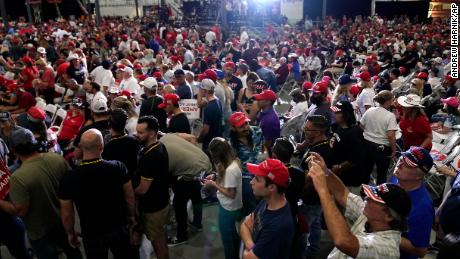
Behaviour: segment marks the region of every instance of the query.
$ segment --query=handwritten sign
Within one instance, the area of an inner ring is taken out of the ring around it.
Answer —
[[[197,101],[196,99],[185,99],[179,101],[179,105],[181,109],[186,115],[189,120],[193,120],[198,119],[200,114],[200,110],[198,106]]]

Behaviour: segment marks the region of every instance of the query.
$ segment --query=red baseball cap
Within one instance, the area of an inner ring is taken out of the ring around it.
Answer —
[[[257,165],[257,164],[246,163],[246,165],[248,172],[257,176],[266,177],[273,181],[277,185],[287,187],[289,183],[289,173],[287,167],[280,161],[276,159],[268,159]]]
[[[357,75],[357,77],[364,81],[370,81],[371,77],[371,75],[368,71],[365,71],[361,72],[361,73]]]
[[[128,35],[126,34],[124,34],[120,37],[124,40],[128,40]]]
[[[310,90],[312,88],[313,84],[311,82],[307,81],[303,83],[303,89],[306,90]]]
[[[418,73],[416,77],[420,79],[422,79],[427,80],[428,76],[428,74],[424,72],[419,72],[421,73]]]
[[[446,99],[441,99],[441,102],[450,106],[454,108],[458,108],[460,103],[459,102],[458,98],[456,97],[450,97]]]
[[[28,109],[30,110],[27,111],[28,119],[32,121],[33,122],[39,122],[44,120],[46,116],[46,113],[41,109],[35,106],[32,107]]]
[[[276,101],[277,97],[275,93],[271,90],[265,90],[258,94],[254,95],[254,99],[257,100],[263,100]]]
[[[32,64],[33,60],[28,56],[25,56],[21,58],[21,59],[19,60],[25,64]]]
[[[352,85],[350,89],[350,93],[354,96],[356,96],[360,93],[360,89],[358,85],[354,84],[356,85]]]
[[[132,97],[132,93],[127,90],[125,90],[121,91],[118,95],[119,96],[124,96],[128,98],[131,98]]]
[[[162,109],[166,107],[169,104],[177,105],[178,104],[180,99],[178,95],[176,94],[168,94],[164,96],[164,98],[163,103],[159,104],[158,107],[158,108]]]
[[[132,67],[135,69],[142,69],[142,65],[138,63],[137,63]]]
[[[239,127],[243,126],[245,122],[249,122],[251,120],[242,112],[236,112],[232,114],[231,113],[230,120],[230,124],[231,126],[239,128]]]
[[[457,80],[457,78],[452,78],[452,76],[450,75],[446,75],[444,79],[447,81],[452,82],[456,82]]]
[[[215,82],[217,81],[217,74],[214,70],[210,69],[208,69],[204,71],[204,73],[198,75],[199,80],[201,81],[206,78],[210,79]]]
[[[236,66],[235,63],[230,61],[231,62],[226,62],[224,66],[225,68],[228,67],[232,67],[230,68],[235,69]]]
[[[161,72],[156,72],[153,74],[153,78],[154,76],[157,80],[162,78],[162,76]]]
[[[6,85],[6,89],[9,91],[16,91],[19,87],[17,83],[18,82],[13,81],[11,82],[7,82]]]
[[[311,89],[309,90],[315,93],[327,94],[328,92],[328,87],[326,82],[322,81],[315,83]]]
[[[171,56],[170,59],[172,62],[178,62],[178,60],[179,60],[177,56]]]
[[[405,66],[401,66],[400,65],[399,70],[401,74],[405,74],[407,72],[407,68],[403,67]]]

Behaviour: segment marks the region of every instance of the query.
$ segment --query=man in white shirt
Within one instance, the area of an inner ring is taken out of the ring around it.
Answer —
[[[363,258],[375,258],[395,259],[400,257],[399,248],[402,232],[407,230],[407,217],[411,210],[412,205],[408,194],[399,186],[387,183],[376,186],[362,185],[361,190],[361,197],[351,193],[336,175],[327,168],[323,159],[315,152],[309,159],[309,168],[308,177],[311,177],[314,186],[319,196],[326,224],[335,247],[329,255],[328,259]],[[336,202],[344,208],[346,208],[344,217],[337,207]],[[350,229],[345,218],[353,224]]]
[[[104,60],[101,66],[96,67],[90,74],[94,81],[95,82],[102,86],[102,91],[105,92],[111,87],[112,87],[115,81],[114,77],[110,69],[111,68],[111,64],[108,60]]]
[[[124,52],[126,50],[130,51],[131,50],[130,45],[131,45],[128,39],[129,39],[128,35],[124,34],[121,36],[121,40],[118,47],[118,51],[120,52]]]
[[[101,86],[98,83],[94,82],[90,82],[86,81],[83,87],[86,93],[86,100],[89,104],[91,108],[91,106],[93,102],[100,99],[105,101],[106,102],[107,102],[107,98],[101,90]]]
[[[246,47],[245,46],[246,44],[249,40],[249,36],[247,32],[245,27],[243,27],[241,28],[240,41],[240,46]]]
[[[126,66],[122,68],[121,68],[123,80],[120,83],[120,91],[126,90],[126,91],[130,92],[132,96],[134,96],[137,100],[141,99],[140,95],[141,95],[140,87],[137,81],[133,76],[133,69],[130,67]]]
[[[292,97],[291,109],[288,113],[288,118],[292,118],[305,113],[308,109],[308,103],[306,99],[305,95],[303,95],[300,89],[296,88],[290,92],[290,96]]]
[[[209,46],[211,46],[216,38],[217,38],[216,33],[211,30],[207,32],[205,36],[206,44]]]

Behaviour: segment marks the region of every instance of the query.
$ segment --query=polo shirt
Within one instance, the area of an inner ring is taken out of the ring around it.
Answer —
[[[400,121],[399,124],[402,134],[402,139],[405,147],[408,148],[412,146],[421,146],[421,145],[429,134],[432,132],[430,124],[427,117],[424,115],[420,115],[413,120],[407,119],[403,117]],[[432,145],[431,142],[427,148],[429,151]]]
[[[257,118],[257,123],[261,129],[263,134],[264,140],[265,141],[271,141],[274,143],[275,140],[280,137],[280,123],[278,115],[275,110],[271,107],[267,109],[260,112]]]
[[[359,243],[359,251],[356,258],[391,259],[398,259],[400,255],[399,251],[399,247],[401,239],[401,232],[394,230],[381,231],[369,233],[364,229],[368,219],[363,214],[365,203],[360,196],[349,193],[347,199],[346,205],[345,218],[353,224],[350,230],[353,235],[355,235]],[[343,253],[335,247],[327,258],[330,259],[347,259],[351,257]]]
[[[169,166],[169,157],[164,144],[159,141],[144,148],[140,151],[136,175],[139,183],[141,179],[145,179],[151,181],[151,185],[145,194],[139,197],[139,202],[138,209],[144,213],[152,213],[164,209],[169,203],[169,179],[170,175]]]
[[[135,177],[135,173],[137,166],[137,156],[139,152],[140,148],[138,140],[134,137],[127,134],[115,137],[111,136],[106,144],[104,145],[104,149],[102,154],[102,158],[108,160],[116,160],[121,162],[127,167],[130,178],[134,183]]]
[[[120,161],[108,161],[100,159],[94,159],[92,160],[82,161],[82,164],[63,177],[59,190],[59,198],[63,200],[73,200],[78,212],[83,237],[89,237],[102,236],[110,233],[115,230],[120,230],[126,225],[128,216],[128,211],[123,188],[124,184],[128,183],[130,180],[126,167]]]

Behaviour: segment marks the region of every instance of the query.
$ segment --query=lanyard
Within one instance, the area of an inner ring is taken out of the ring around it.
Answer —
[[[158,142],[151,147],[145,152],[144,151],[144,155],[145,155],[152,150],[158,146],[159,146],[160,142]]]
[[[317,144],[316,144],[309,149],[312,149],[322,145],[329,144],[329,140],[326,140],[321,142]]]
[[[84,162],[83,162],[80,164],[81,166],[86,165],[94,164],[98,163],[102,161],[102,159],[98,159],[94,161]]]
[[[116,137],[113,137],[109,140],[111,141],[123,138],[127,136],[127,134],[124,134],[124,135]]]

